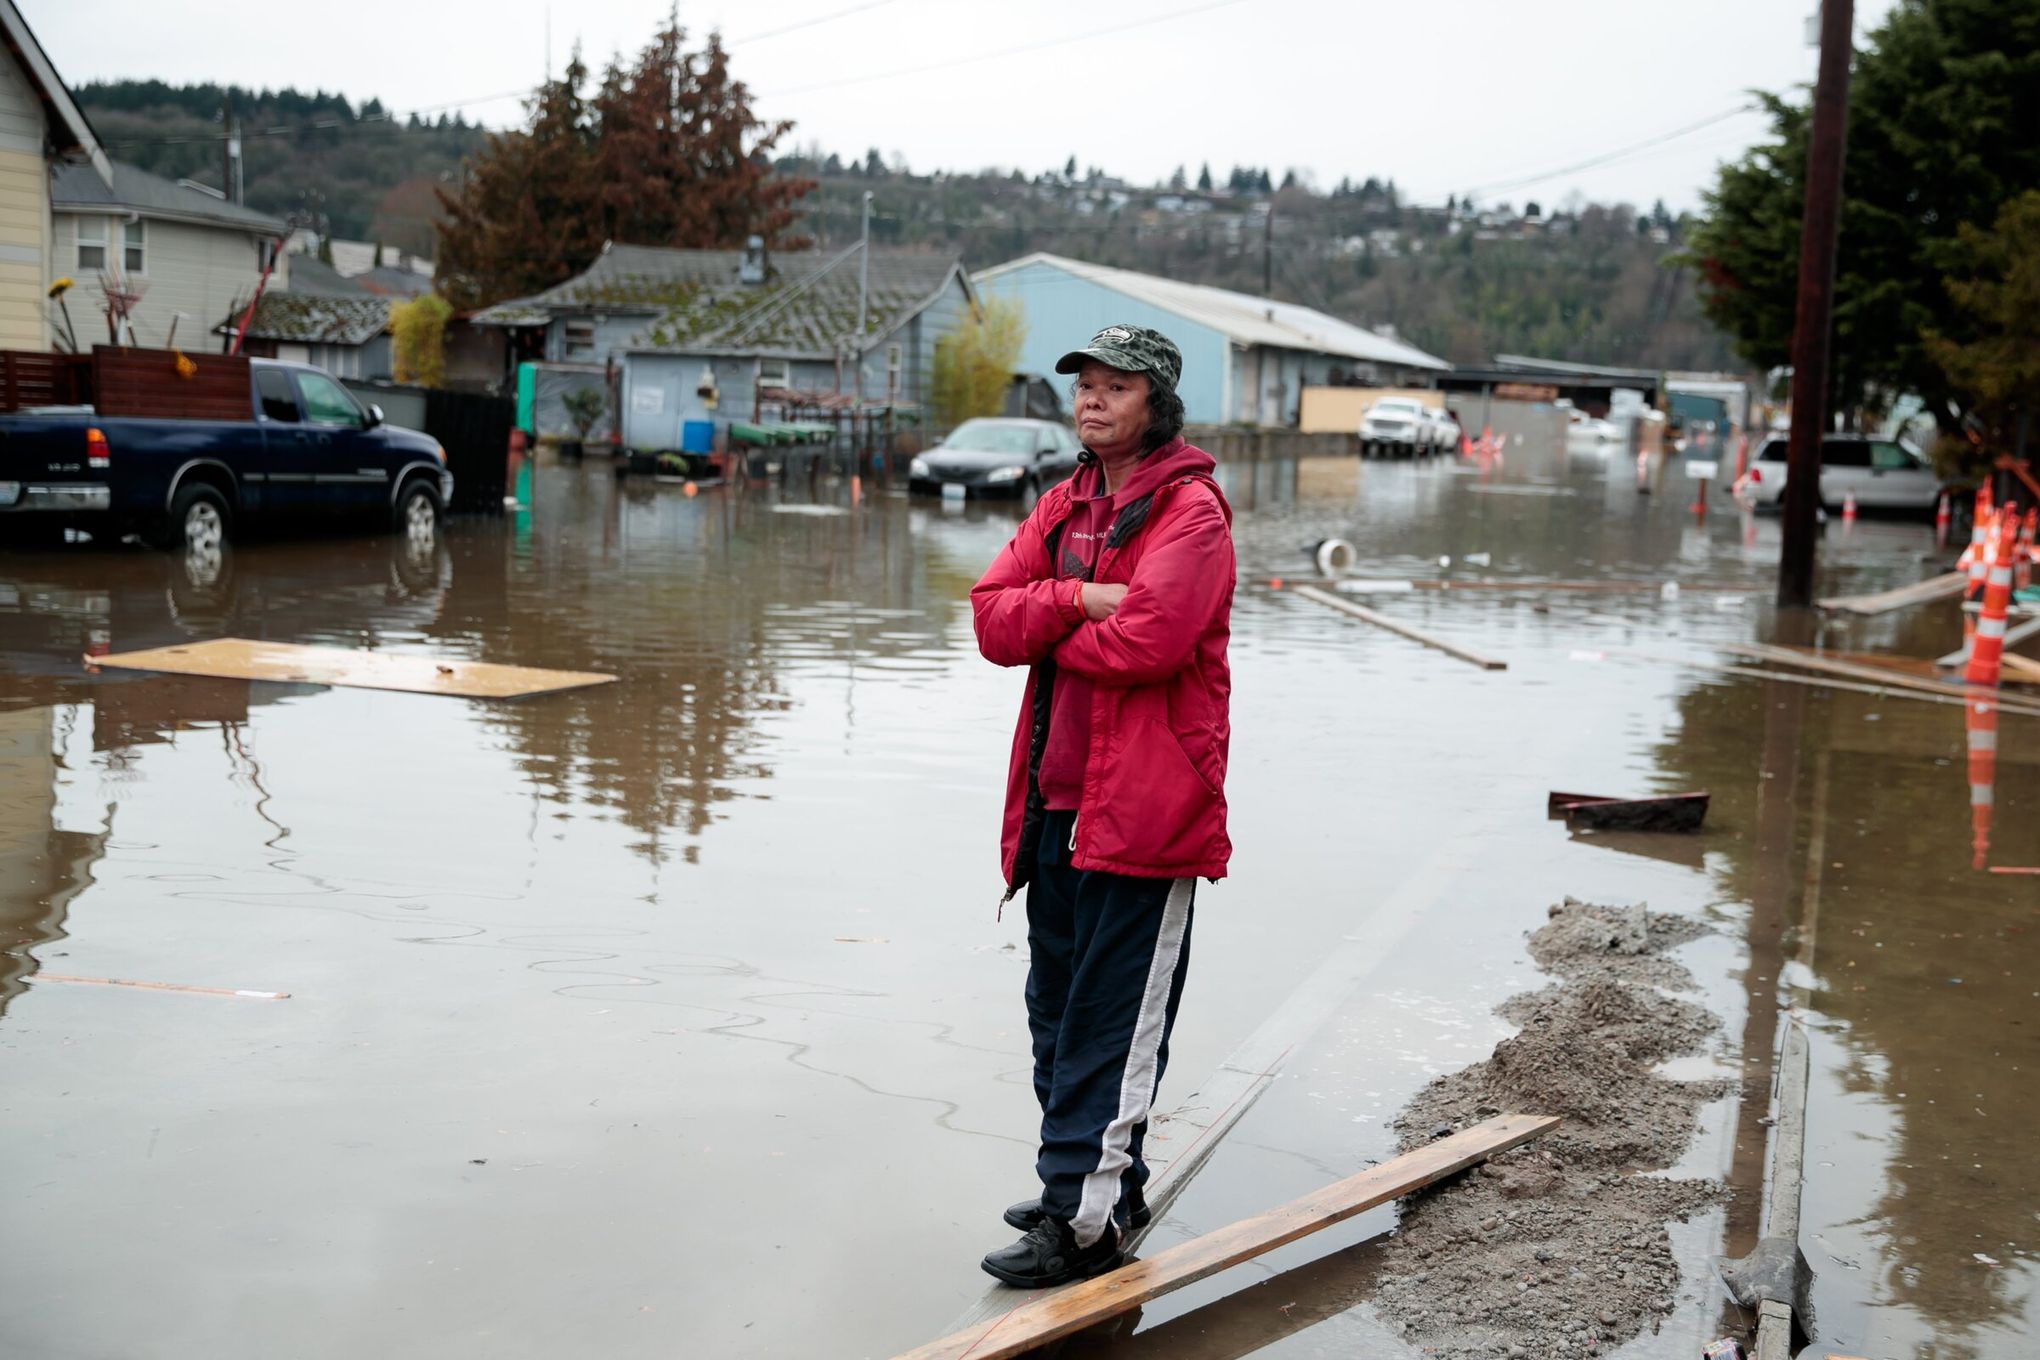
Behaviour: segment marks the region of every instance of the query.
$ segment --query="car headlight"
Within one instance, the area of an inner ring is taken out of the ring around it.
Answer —
[[[929,465],[925,459],[917,456],[912,459],[909,466],[910,476],[918,478],[926,478],[932,475]]]
[[[1019,480],[1025,475],[1026,469],[1021,466],[1005,466],[994,469],[986,474],[985,481],[989,484],[1007,483]]]

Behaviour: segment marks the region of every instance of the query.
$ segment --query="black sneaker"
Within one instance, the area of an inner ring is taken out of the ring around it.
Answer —
[[[1100,1275],[1118,1267],[1124,1260],[1118,1227],[1109,1223],[1096,1243],[1080,1248],[1067,1221],[1045,1216],[1040,1222],[1014,1243],[984,1256],[982,1269],[1004,1283],[1019,1288],[1046,1288]]]
[[[1039,1197],[1009,1206],[1001,1216],[1007,1224],[1022,1231],[1030,1231],[1042,1221],[1045,1214]],[[1138,1231],[1148,1226],[1152,1216],[1141,1191],[1135,1187],[1127,1192],[1129,1211],[1126,1227],[1128,1231]]]

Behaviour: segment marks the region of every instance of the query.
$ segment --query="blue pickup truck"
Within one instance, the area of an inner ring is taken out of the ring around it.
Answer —
[[[89,406],[32,408],[0,416],[0,543],[57,541],[67,526],[103,538],[136,534],[160,548],[215,548],[231,536],[240,520],[351,517],[422,536],[434,533],[453,490],[443,448],[427,435],[385,424],[378,406],[364,407],[330,374],[302,365],[255,359],[247,364],[247,417],[239,420],[158,419],[102,415]]]

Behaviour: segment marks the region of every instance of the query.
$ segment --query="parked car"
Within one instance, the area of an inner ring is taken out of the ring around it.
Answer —
[[[1360,435],[1364,452],[1385,452],[1393,455],[1413,457],[1437,451],[1439,434],[1433,409],[1412,398],[1383,397],[1366,410],[1361,420]]]
[[[1840,508],[1851,493],[1859,509],[1933,513],[1943,487],[1941,480],[1924,457],[1894,440],[1847,434],[1830,434],[1823,440],[1820,497],[1823,505]],[[1787,479],[1787,438],[1781,434],[1766,439],[1743,480],[1742,493],[1757,507],[1776,507],[1781,502]]]
[[[1449,409],[1428,409],[1433,429],[1433,451],[1442,455],[1456,454],[1459,450],[1463,435],[1462,427],[1456,417]]]
[[[235,533],[237,521],[301,516],[375,521],[415,535],[431,536],[453,491],[444,449],[428,435],[385,424],[379,406],[364,407],[329,373],[304,365],[255,360],[248,367],[248,417],[237,421],[100,416],[90,407],[31,408],[0,417],[0,542],[49,541],[71,526],[101,537],[138,533],[157,547],[214,548]]]
[[[956,427],[941,443],[913,459],[909,468],[909,488],[911,493],[971,497],[1012,496],[1027,500],[1075,471],[1081,446],[1071,429],[1053,421],[1017,418],[971,418]]]

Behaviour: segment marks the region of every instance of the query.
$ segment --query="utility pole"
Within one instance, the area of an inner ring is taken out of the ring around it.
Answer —
[[[861,404],[864,393],[864,354],[868,307],[869,271],[870,218],[873,193],[867,190],[862,195],[862,230],[860,250],[860,272],[855,357],[857,366],[856,379],[856,395]]]
[[[1272,229],[1275,213],[1274,199],[1272,194],[1267,205],[1267,210],[1264,223],[1263,262],[1263,298],[1272,298]]]
[[[223,199],[232,202],[234,189],[234,162],[235,150],[233,102],[230,90],[223,95],[221,119],[222,127],[222,179],[221,190]]]
[[[1802,608],[1812,605],[1822,447],[1828,423],[1827,397],[1835,263],[1844,157],[1853,25],[1853,0],[1823,0],[1820,17],[1820,54],[1808,150],[1792,356],[1791,419],[1782,514],[1783,541],[1776,601],[1781,606]]]

